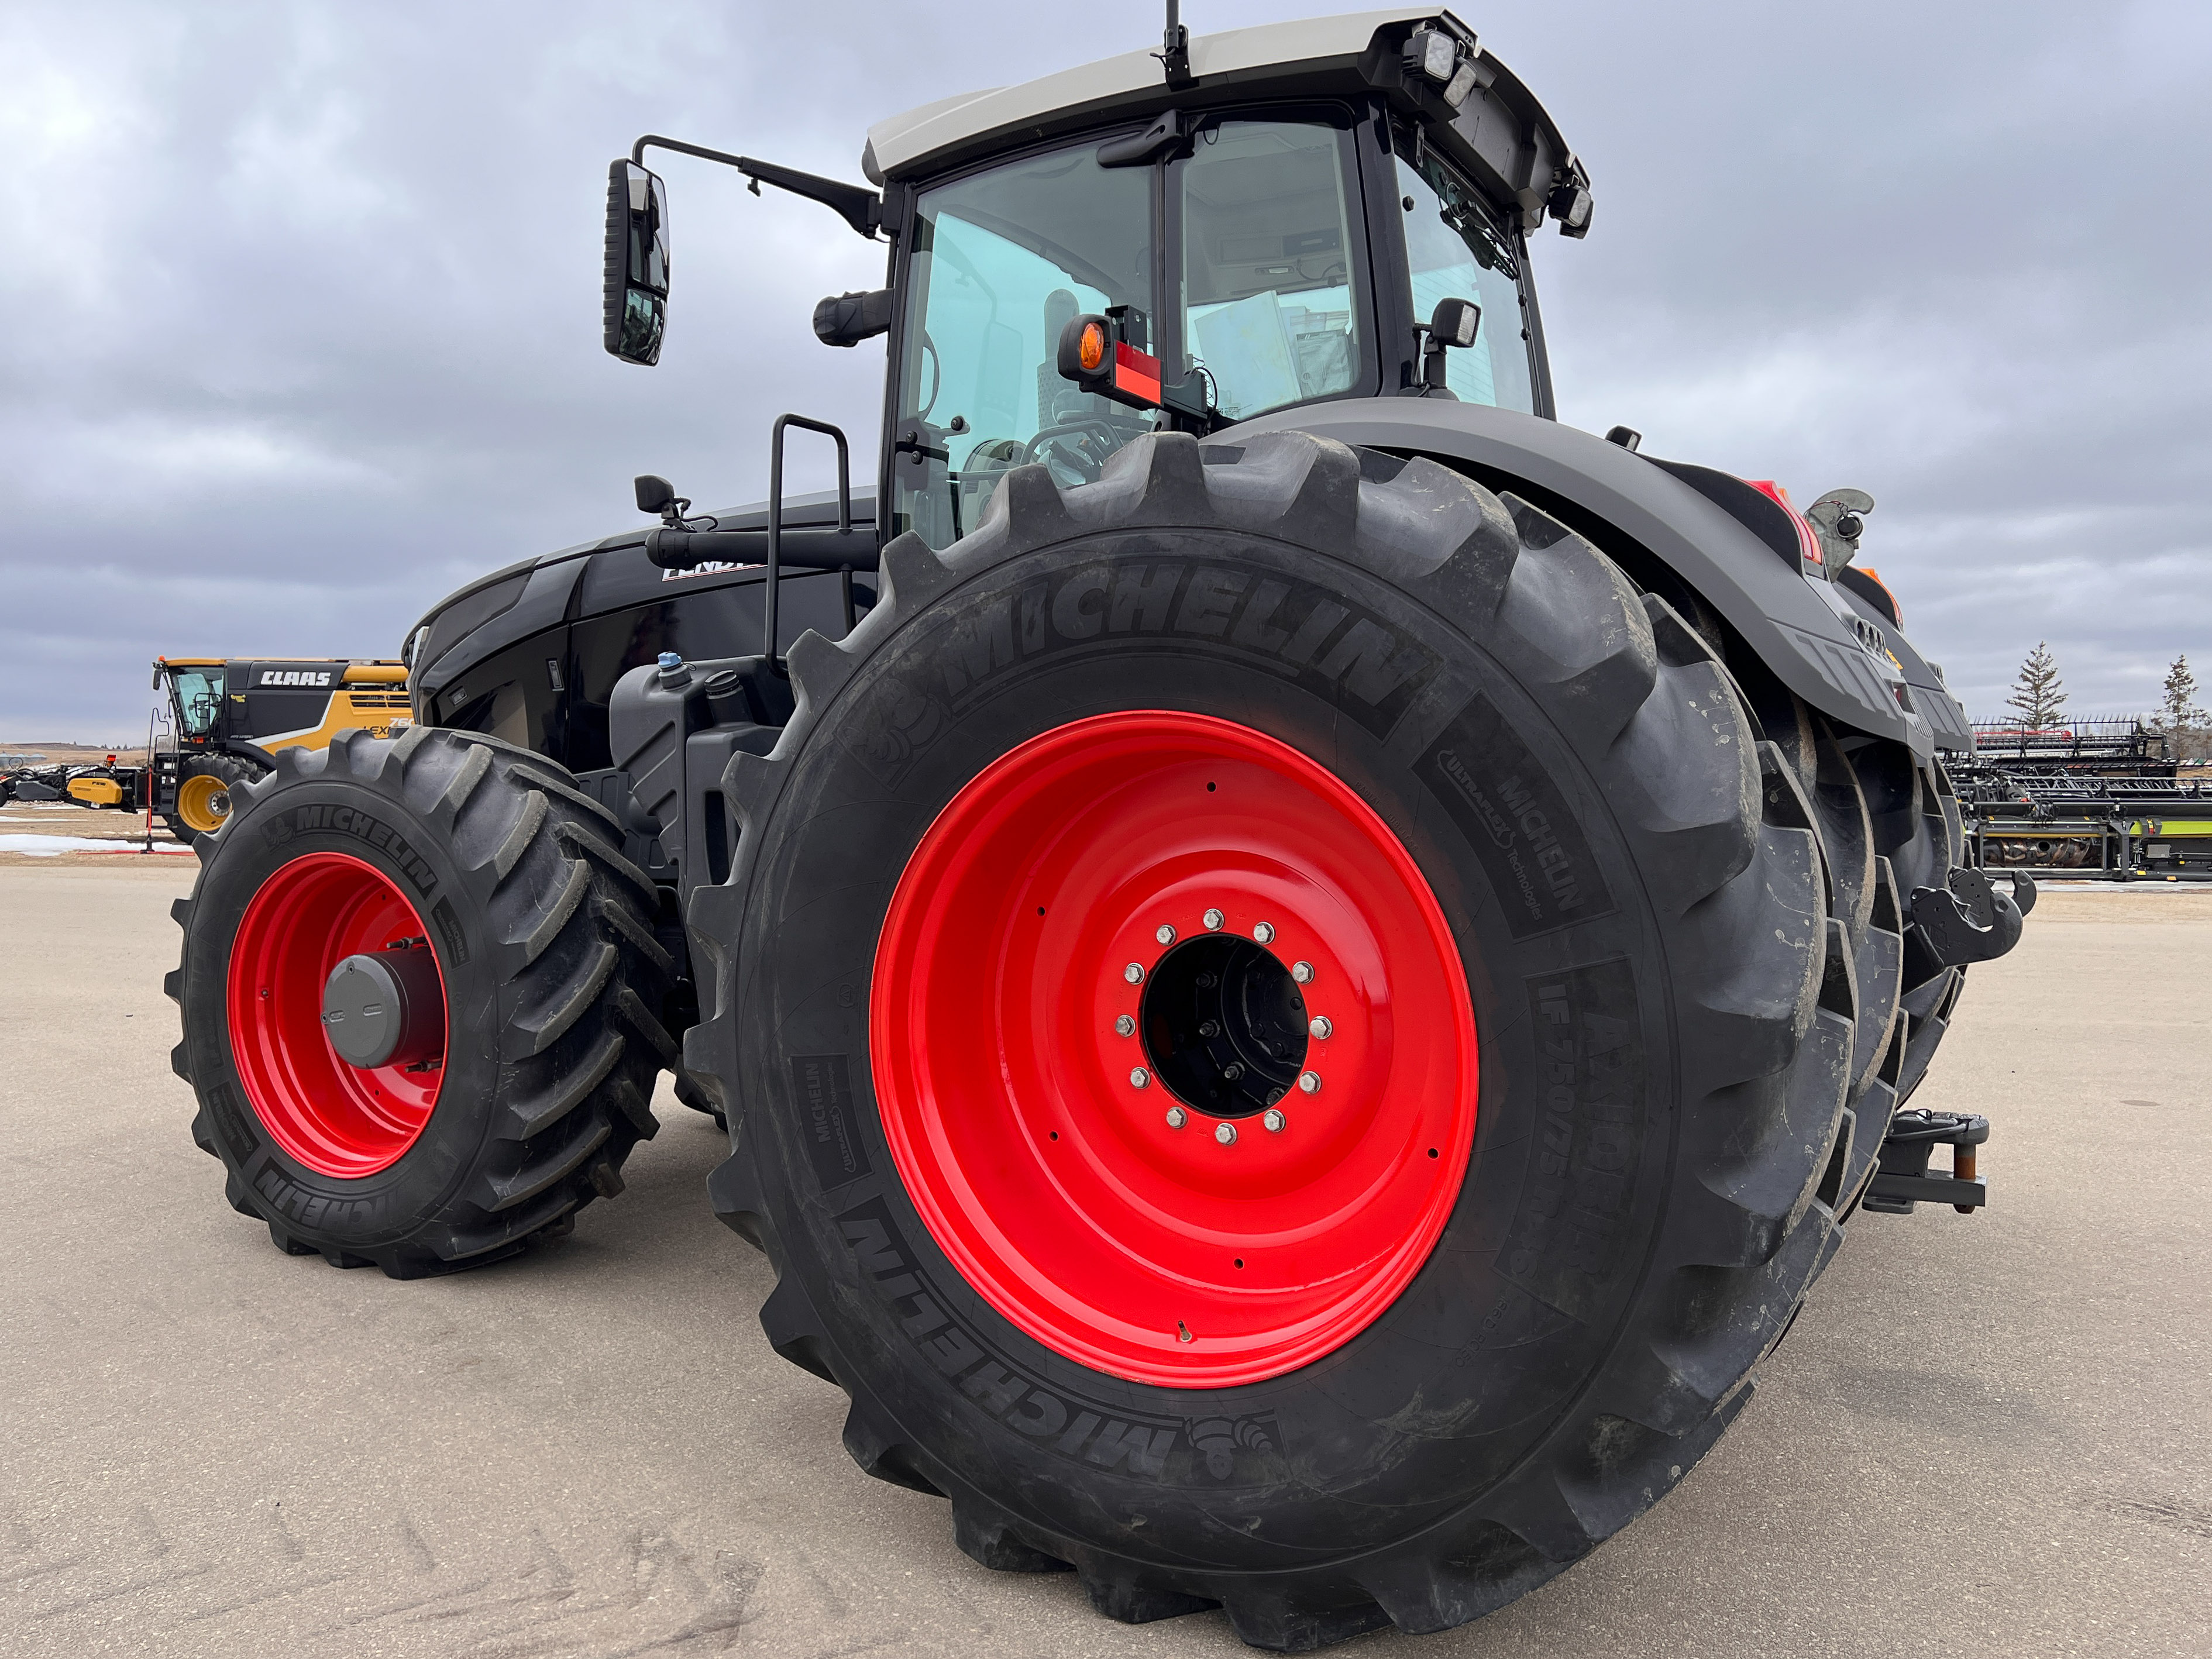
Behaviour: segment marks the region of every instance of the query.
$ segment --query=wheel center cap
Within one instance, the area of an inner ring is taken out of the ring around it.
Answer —
[[[362,1070],[414,1063],[434,1057],[442,1049],[444,1040],[442,1000],[434,963],[427,949],[417,948],[355,954],[343,958],[332,969],[324,989],[321,1020],[334,1050],[349,1065]]]

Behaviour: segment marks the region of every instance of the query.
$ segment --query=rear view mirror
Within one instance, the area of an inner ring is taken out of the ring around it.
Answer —
[[[665,193],[662,179],[642,166],[625,159],[614,161],[610,169],[606,223],[604,307],[605,349],[625,362],[647,367],[657,362],[663,342],[669,281]]]

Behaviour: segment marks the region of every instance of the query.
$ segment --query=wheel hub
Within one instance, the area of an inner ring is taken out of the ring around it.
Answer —
[[[212,773],[199,773],[185,778],[178,789],[178,811],[190,827],[200,833],[211,834],[221,829],[229,815],[232,805],[226,780]]]
[[[321,1019],[333,1049],[349,1065],[361,1071],[422,1062],[442,1053],[445,1039],[443,1000],[436,969],[425,948],[397,948],[347,956],[331,970],[325,987]]]
[[[1159,1081],[1182,1102],[1212,1116],[1229,1119],[1253,1116],[1273,1106],[1295,1086],[1308,1048],[1307,1008],[1288,967],[1263,945],[1228,933],[1206,933],[1173,946],[1149,972],[1141,1005],[1143,1048]]]

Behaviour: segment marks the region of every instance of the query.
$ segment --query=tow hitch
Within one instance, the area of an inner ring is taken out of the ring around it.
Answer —
[[[1977,1175],[1977,1148],[1989,1138],[1990,1124],[1983,1116],[1910,1109],[1896,1113],[1878,1156],[1877,1170],[1866,1191],[1863,1207],[1882,1213],[1911,1214],[1917,1200],[1951,1204],[1960,1214],[1969,1214],[1986,1203],[1986,1182]],[[1930,1155],[1938,1144],[1952,1147],[1950,1172],[1929,1172]]]

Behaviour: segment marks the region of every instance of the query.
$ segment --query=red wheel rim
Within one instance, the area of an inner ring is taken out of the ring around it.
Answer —
[[[325,984],[338,962],[351,954],[378,952],[400,939],[427,939],[427,930],[412,904],[380,870],[349,854],[317,852],[289,860],[265,881],[246,908],[230,957],[228,996],[233,1055],[250,1103],[270,1136],[298,1163],[325,1175],[351,1179],[371,1175],[394,1164],[418,1139],[438,1099],[444,1069],[410,1071],[398,1065],[358,1070],[341,1059],[330,1042],[321,1017]]]
[[[1055,728],[1010,751],[967,785],[930,826],[896,885],[878,946],[872,1018],[872,1071],[890,1150],[927,1225],[962,1273],[1004,1316],[1063,1356],[1121,1377],[1182,1387],[1234,1385],[1278,1376],[1334,1352],[1387,1309],[1424,1264],[1455,1203],[1472,1141],[1479,1079],[1470,999],[1454,938],[1420,870],[1380,817],[1339,779],[1279,740],[1211,716],[1146,711],[1098,716]],[[1170,953],[1207,934],[1207,911],[1222,912],[1221,934],[1248,938],[1264,921],[1278,962],[1310,965],[1304,1011],[1329,1020],[1299,1063],[1321,1085],[1283,1097],[1281,1130],[1192,1109],[1155,1076],[1139,1088],[1131,1071],[1151,1065],[1152,1024],[1122,1036],[1117,1018],[1144,1019],[1145,986],[1126,977],[1133,962],[1156,981]]]

